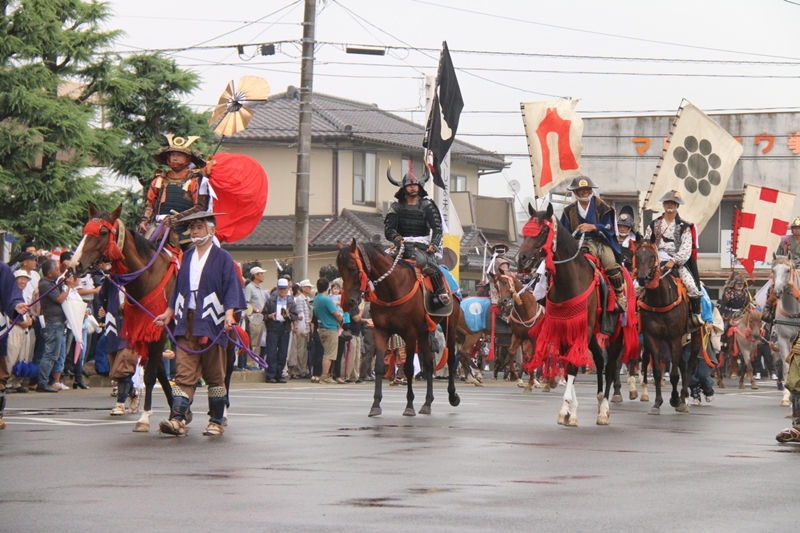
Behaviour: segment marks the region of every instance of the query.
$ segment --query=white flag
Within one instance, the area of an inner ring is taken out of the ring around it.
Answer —
[[[741,210],[735,225],[738,232],[734,254],[752,275],[754,263],[758,261],[765,262],[771,259],[771,254],[779,247],[781,239],[787,232],[790,222],[795,199],[795,194],[764,187],[746,184]]]
[[[559,100],[553,101],[521,103],[522,116],[526,133],[536,196],[542,197],[558,184],[579,175],[580,161],[582,150],[583,121],[575,111],[578,100]]]
[[[659,199],[669,190],[677,190],[686,204],[680,207],[681,217],[697,226],[699,235],[720,204],[729,179],[735,165],[743,151],[743,147],[725,130],[696,107],[689,102],[681,111],[669,140],[668,147],[656,171],[644,208],[660,213],[664,210]]]

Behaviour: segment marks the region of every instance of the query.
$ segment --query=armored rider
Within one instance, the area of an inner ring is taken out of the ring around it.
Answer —
[[[166,311],[154,319],[155,326],[164,326],[175,317],[176,357],[177,373],[172,391],[173,397],[169,418],[160,422],[160,433],[178,436],[187,434],[187,418],[198,381],[202,377],[208,385],[209,423],[203,435],[216,436],[225,432],[222,426],[227,394],[225,378],[227,334],[236,324],[235,311],[245,309],[246,303],[238,271],[229,253],[218,246],[213,241],[216,225],[215,212],[197,212],[185,217],[194,247],[186,252]]]
[[[206,165],[201,154],[191,146],[200,137],[194,136],[182,138],[169,133],[166,137],[168,144],[152,157],[159,163],[168,166],[169,170],[158,169],[146,193],[144,210],[138,229],[142,235],[155,228],[155,222],[167,217],[171,231],[168,243],[173,250],[186,249],[191,246],[191,240],[188,236],[186,223],[180,221],[193,213],[210,210],[210,193],[208,181],[201,171]]]
[[[594,194],[597,185],[587,175],[579,175],[574,178],[568,188],[575,196],[577,200],[565,208],[561,218],[561,223],[572,233],[579,232],[584,234],[583,248],[600,261],[615,292],[617,307],[623,311],[627,310],[627,304],[625,284],[622,271],[620,265],[622,256],[616,233],[615,222],[616,217],[614,208]]]
[[[418,267],[431,279],[440,307],[447,306],[450,302],[450,297],[445,286],[443,275],[433,254],[441,247],[443,239],[442,219],[438,208],[434,202],[428,198],[424,186],[424,182],[420,182],[413,173],[413,169],[409,165],[409,171],[403,178],[402,183],[399,183],[391,177],[391,167],[386,171],[389,181],[400,188],[395,194],[396,201],[390,207],[384,220],[385,230],[385,237],[399,248],[401,243],[405,242],[405,257],[416,261]]]
[[[800,217],[796,217],[791,224],[791,235],[787,235],[782,237],[777,253],[779,255],[785,256],[793,263],[795,267],[800,267]]]
[[[637,235],[633,230],[635,223],[633,216],[629,213],[623,211],[617,218],[617,239],[620,246],[621,254],[622,258],[621,265],[625,267],[629,272],[633,272],[633,258],[638,240]]]
[[[679,205],[685,204],[678,191],[673,190],[667,192],[660,198],[664,211],[663,215],[657,218],[650,223],[645,231],[644,240],[654,243],[658,251],[660,261],[665,262],[664,268],[676,270],[686,289],[691,303],[692,326],[697,327],[703,324],[701,313],[701,300],[702,294],[699,289],[699,275],[696,262],[693,224],[682,219],[678,212]]]
[[[750,296],[747,290],[745,281],[741,274],[734,273],[724,289],[723,296],[719,299],[718,304],[723,318],[727,324],[730,320],[732,316],[739,314],[750,302]]]

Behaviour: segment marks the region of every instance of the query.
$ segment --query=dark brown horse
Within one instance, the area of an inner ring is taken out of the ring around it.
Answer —
[[[419,412],[430,415],[433,398],[433,378],[434,362],[429,340],[429,317],[425,310],[421,283],[414,269],[400,259],[402,252],[397,259],[385,253],[380,246],[372,243],[357,243],[354,238],[349,247],[339,243],[337,267],[343,280],[342,302],[345,309],[357,307],[366,293],[374,326],[374,335],[378,356],[376,360],[374,401],[368,416],[377,416],[381,414],[382,380],[384,373],[384,359],[389,337],[397,333],[406,343],[407,356],[404,370],[407,377],[407,403],[403,416],[416,416],[413,404],[414,396],[412,385],[414,352],[418,353],[427,383],[426,400]],[[456,348],[456,330],[461,310],[458,302],[454,300],[452,313],[447,317],[432,317],[434,321],[442,323],[447,345],[449,374],[448,388],[449,402],[453,407],[459,405],[460,399],[455,390],[454,379],[458,362]]]
[[[727,338],[727,344],[725,356],[729,358],[729,365],[737,365],[732,368],[738,371],[739,379],[739,389],[745,389],[744,381],[746,376],[750,379],[751,389],[759,389],[758,385],[753,375],[752,362],[757,355],[757,348],[763,339],[761,335],[762,321],[762,313],[753,304],[749,304],[739,313],[730,318],[728,329],[725,333]],[[721,368],[715,368],[718,375],[718,384],[721,380]]]
[[[669,378],[673,388],[669,404],[681,413],[689,412],[687,401],[689,394],[688,384],[697,364],[698,357],[702,350],[702,334],[699,329],[691,334],[691,352],[688,364],[684,357],[683,339],[687,332],[687,327],[690,317],[690,304],[685,291],[680,291],[675,278],[668,273],[662,273],[657,248],[651,243],[643,243],[637,248],[634,258],[634,273],[640,287],[645,288],[639,302],[640,322],[644,340],[644,349],[642,357],[643,401],[647,392],[647,369],[648,361],[652,361],[656,398],[649,414],[658,415],[663,401],[661,389],[662,362],[666,360],[666,354],[662,354],[662,345],[668,348],[672,366]],[[680,379],[681,385],[680,395],[678,391],[678,383]]]
[[[568,426],[578,426],[577,411],[578,403],[574,382],[579,366],[587,364],[590,351],[597,373],[598,425],[608,425],[610,415],[609,396],[623,348],[623,338],[628,344],[627,351],[638,353],[638,339],[630,329],[634,324],[629,318],[628,329],[617,327],[607,346],[607,361],[603,356],[596,327],[599,307],[596,272],[592,263],[582,254],[578,243],[553,215],[552,204],[544,211],[537,211],[529,204],[528,208],[531,218],[523,230],[524,240],[519,249],[516,261],[520,269],[534,271],[540,261],[545,261],[550,277],[545,316],[538,334],[536,352],[532,366],[537,366],[542,359],[555,356],[566,364],[567,385],[557,423]],[[629,289],[629,307],[633,304]]]

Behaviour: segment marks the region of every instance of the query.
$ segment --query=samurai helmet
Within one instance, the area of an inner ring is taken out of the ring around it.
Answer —
[[[589,187],[593,189],[597,189],[598,187],[591,178],[582,174],[575,177],[567,188],[571,191],[574,191],[578,189],[583,188]]]
[[[158,162],[162,164],[167,164],[167,160],[169,152],[178,152],[191,156],[191,162],[198,168],[203,168],[207,165],[201,153],[190,146],[201,137],[197,136],[191,136],[187,138],[181,137],[175,137],[174,134],[165,134],[168,145],[160,149],[153,157]]]
[[[421,181],[414,175],[412,160],[408,159],[409,171],[404,175],[401,183],[397,182],[392,176],[391,171],[391,160],[388,160],[387,165],[387,179],[395,186],[403,188],[408,185],[415,184],[419,185],[420,189],[423,190],[425,185],[427,182],[427,178]]]
[[[662,203],[667,202],[673,202],[679,205],[684,205],[685,201],[681,197],[680,193],[675,190],[670,190],[665,193],[658,201]]]
[[[636,221],[635,216],[633,210],[630,206],[624,206],[621,210],[619,215],[617,218],[617,226],[626,226],[630,228],[634,228]]]
[[[793,220],[791,224],[791,228],[798,227],[800,227],[800,216],[799,216],[794,219]]]

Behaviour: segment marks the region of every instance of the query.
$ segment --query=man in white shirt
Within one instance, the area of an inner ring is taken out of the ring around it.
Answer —
[[[263,283],[266,271],[260,267],[256,266],[250,269],[250,273],[252,280],[245,288],[245,298],[250,312],[249,319],[249,331],[251,348],[254,353],[260,353],[261,338],[264,330],[264,319],[263,310],[266,300],[264,293],[260,285]],[[243,360],[238,367],[244,368],[245,364]],[[259,369],[254,364],[253,369]]]

